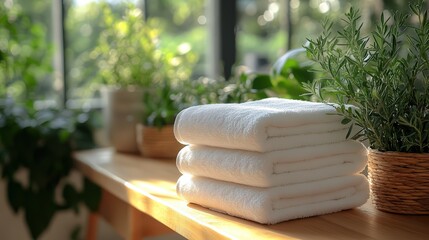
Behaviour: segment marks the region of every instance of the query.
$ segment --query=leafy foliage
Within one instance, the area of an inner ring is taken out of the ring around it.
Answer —
[[[271,77],[266,74],[252,73],[247,73],[243,71],[238,71],[235,75],[233,75],[229,81],[225,81],[225,86],[218,92],[219,94],[218,101],[221,103],[240,103],[244,102],[257,100],[269,97],[269,90],[273,86],[271,81]]]
[[[25,220],[30,231],[32,238],[37,239],[48,226],[56,212],[69,209],[78,210],[78,204],[83,201],[93,212],[97,207],[101,193],[99,188],[86,179],[83,190],[79,191],[72,185],[64,181],[73,167],[72,150],[76,147],[75,136],[75,126],[82,128],[82,123],[77,124],[72,113],[68,111],[48,110],[31,111],[27,108],[19,107],[9,100],[0,107],[0,162],[1,178],[7,182],[7,195],[10,205],[15,213],[23,211],[25,215]],[[27,179],[22,182],[18,180],[17,174],[28,169]],[[62,192],[62,198],[59,202],[55,195],[56,190]]]
[[[228,81],[221,81],[205,78],[201,78],[189,81],[182,81],[174,83],[165,80],[162,85],[157,88],[147,92],[144,95],[144,110],[143,123],[148,126],[154,126],[161,127],[166,125],[173,124],[176,116],[180,111],[188,107],[196,105],[218,103],[237,103],[269,97],[265,91],[272,86],[269,75],[250,75],[243,73],[238,74]]]
[[[156,26],[156,22],[145,21],[141,10],[131,3],[127,6],[123,17],[117,16],[113,13],[111,8],[106,2],[101,5],[103,12],[103,30],[100,35],[97,45],[90,55],[91,58],[98,61],[99,77],[103,83],[123,87],[131,85],[142,87],[153,87],[152,84],[161,84],[167,78],[171,81],[175,81],[188,79],[192,73],[192,68],[197,60],[196,56],[185,46],[175,51],[167,51],[159,48],[159,30]]]
[[[113,14],[111,9],[107,3],[101,5],[103,12],[103,24],[105,29],[101,32],[97,46],[91,54],[92,58],[98,60],[99,71],[102,82],[107,84],[121,86],[135,85],[138,86],[149,86],[157,70],[160,66],[158,64],[159,54],[156,54],[156,50],[157,30],[147,25],[143,18],[141,10],[130,4],[125,15],[122,19]]]
[[[23,211],[26,224],[33,239],[37,239],[49,225],[51,220],[58,211],[70,209],[78,210],[77,205],[84,200],[92,211],[97,207],[101,194],[100,189],[88,180],[85,180],[83,191],[78,191],[73,185],[66,183],[65,179],[71,170],[73,165],[72,150],[83,146],[88,147],[92,145],[87,142],[82,146],[82,139],[88,140],[88,125],[69,111],[46,109],[42,110],[34,108],[34,102],[37,98],[36,92],[40,92],[38,88],[43,87],[45,77],[51,73],[51,47],[45,42],[45,32],[41,25],[31,22],[27,16],[21,13],[19,8],[13,8],[13,4],[0,4],[0,83],[0,147],[0,176],[6,183],[6,192],[9,205],[15,213]],[[62,200],[55,196],[56,191],[62,192]]]
[[[271,74],[255,73],[248,73],[245,69],[237,68],[235,74],[228,80],[221,79],[217,80],[204,77],[193,80],[187,80],[171,81],[168,77],[156,88],[146,92],[144,96],[144,105],[143,124],[150,126],[156,126],[161,127],[165,125],[173,124],[176,116],[180,111],[188,107],[196,105],[218,103],[239,103],[261,99],[274,96],[298,99],[303,99],[302,94],[305,92],[301,85],[302,82],[310,82],[314,80],[314,75],[310,70],[310,66],[301,63],[302,60],[293,55],[277,63],[280,70],[275,71]]]
[[[310,84],[306,84],[306,89],[324,101],[330,101],[334,100],[340,103],[336,107],[338,113],[346,119],[353,120],[355,125],[359,126],[362,130],[352,138],[363,140],[368,139],[371,147],[382,151],[423,152],[429,152],[429,30],[428,10],[424,10],[423,1],[410,5],[411,14],[394,13],[392,17],[386,17],[383,13],[374,31],[368,36],[362,35],[359,11],[353,8],[345,15],[343,29],[336,33],[332,31],[333,22],[328,20],[323,23],[324,31],[318,38],[311,40],[307,50],[310,58],[320,64],[320,70],[324,77]],[[357,109],[347,106],[348,102],[355,105]],[[412,24],[412,19],[416,19],[418,23]]]
[[[277,61],[274,65],[273,70],[271,76],[273,85],[272,89],[275,91],[276,95],[286,98],[308,100],[308,98],[305,94],[306,92],[302,85],[305,83],[310,83],[314,80],[315,76],[314,72],[312,70],[312,64],[309,59],[305,56],[305,48],[292,49],[294,50],[289,51],[277,60]]]
[[[143,121],[145,125],[150,126],[155,126],[160,127],[174,123],[175,116],[180,110],[175,103],[171,97],[173,89],[170,84],[165,80],[162,86],[147,92],[143,94],[144,109],[144,113]]]
[[[32,104],[27,100],[39,98],[46,93],[46,89],[51,87],[51,83],[48,74],[52,69],[52,59],[53,47],[46,39],[45,29],[43,25],[32,22],[30,18],[22,12],[22,10],[17,4],[0,4],[0,98],[10,96],[28,105]],[[36,96],[36,91],[41,94]]]

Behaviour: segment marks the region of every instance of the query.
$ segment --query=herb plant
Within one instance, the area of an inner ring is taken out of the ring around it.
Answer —
[[[404,14],[394,13],[388,17],[383,13],[374,30],[367,36],[363,34],[360,12],[352,7],[343,20],[343,28],[337,32],[332,31],[333,22],[328,20],[323,23],[323,32],[318,38],[309,40],[310,44],[306,47],[309,57],[320,65],[320,73],[323,77],[312,83],[305,85],[306,89],[325,102],[332,101],[339,102],[335,106],[338,113],[344,117],[343,124],[351,121],[362,129],[351,138],[362,140],[368,140],[371,148],[383,151],[393,151],[425,153],[429,153],[429,26],[428,11],[424,9],[423,1],[410,5],[411,14]],[[349,103],[354,105],[358,108],[349,107]]]

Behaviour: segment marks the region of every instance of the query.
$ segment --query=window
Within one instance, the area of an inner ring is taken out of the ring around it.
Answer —
[[[160,48],[168,52],[173,52],[177,50],[184,51],[193,51],[198,59],[196,66],[193,71],[193,76],[196,77],[205,75],[205,71],[207,40],[207,27],[206,5],[205,0],[188,0],[184,1],[170,0],[146,0],[144,6],[146,9],[147,19],[149,20],[156,21],[161,30],[160,33]]]
[[[234,65],[247,65],[256,71],[268,71],[275,60],[291,48],[299,48],[306,42],[306,38],[314,36],[320,32],[320,21],[327,16],[337,18],[353,5],[360,8],[365,18],[372,19],[384,8],[399,9],[406,9],[407,1],[367,0],[362,1],[354,0],[344,1],[332,0],[235,0],[236,16],[226,21],[218,21],[219,29],[210,28],[210,13],[214,11],[213,4],[225,1],[229,4],[218,4],[219,12],[229,12],[232,0],[64,0],[60,1],[46,0],[40,1],[6,0],[1,3],[4,11],[10,17],[21,11],[23,17],[18,19],[19,23],[12,26],[18,30],[16,38],[9,38],[3,25],[0,29],[0,50],[9,52],[16,68],[0,73],[0,95],[10,94],[23,100],[29,98],[62,102],[63,95],[71,100],[69,106],[82,106],[81,102],[73,100],[92,99],[99,97],[100,82],[97,78],[97,64],[91,57],[91,53],[97,44],[98,37],[103,30],[101,23],[104,15],[100,6],[107,3],[115,16],[122,16],[130,3],[144,9],[145,19],[160,29],[159,48],[166,52],[183,51],[192,51],[195,55],[196,66],[192,68],[191,79],[208,75],[208,65],[223,65],[218,60],[227,58],[235,60]],[[225,34],[222,30],[227,26],[235,26],[235,36],[226,40],[221,47],[215,48],[211,41],[214,36]],[[61,76],[63,56],[65,56],[65,84]],[[217,56],[224,47],[234,45],[231,51],[222,52],[223,56]],[[58,17],[58,11],[64,8],[64,16]],[[25,96],[26,89],[33,90],[30,96]],[[32,56],[26,60],[22,60],[23,54]],[[20,66],[27,70],[17,70]],[[57,37],[62,35],[63,30],[64,39]],[[58,54],[64,49],[64,55]]]
[[[65,25],[65,78],[67,82],[67,95],[69,99],[74,100],[68,102],[69,105],[77,107],[83,104],[88,104],[88,100],[99,96],[100,81],[97,77],[97,62],[91,58],[91,53],[97,45],[99,36],[104,29],[102,24],[104,15],[102,6],[104,2],[93,0],[76,0],[72,1],[65,1],[65,17],[64,21]],[[124,14],[127,2],[125,1],[111,1],[107,3],[113,14],[119,17]],[[77,101],[84,98],[83,102]]]
[[[237,35],[237,59],[239,64],[243,64],[256,71],[267,71],[271,64],[286,51],[287,43],[287,29],[285,23],[286,11],[285,1],[259,0],[237,0],[238,10]]]
[[[200,44],[206,41],[206,31],[205,27],[206,21],[204,11],[204,0],[181,1],[169,0],[159,0],[149,1],[106,1],[114,15],[120,17],[124,14],[128,4],[137,4],[138,7],[143,8],[146,21],[160,29],[160,35],[159,48],[163,51],[168,53],[173,52],[183,52],[192,51],[197,59],[197,64],[193,71],[193,77],[204,75],[205,49],[205,44]],[[91,56],[92,52],[97,45],[98,38],[104,29],[102,25],[104,14],[102,5],[107,3],[93,0],[77,1],[67,1],[65,24],[66,49],[65,53],[66,59],[66,78],[68,86],[68,97],[71,99],[90,99],[99,96],[98,90],[100,89],[101,83],[100,79],[97,79],[97,63]],[[74,105],[80,105],[75,101],[68,101]]]

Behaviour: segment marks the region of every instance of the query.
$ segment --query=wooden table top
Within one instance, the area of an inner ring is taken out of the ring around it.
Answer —
[[[191,239],[390,239],[429,239],[429,216],[405,215],[390,214],[376,210],[369,201],[361,207],[336,213],[284,222],[273,225],[264,225],[230,216],[206,209],[195,204],[189,204],[182,200],[176,195],[175,184],[180,175],[173,160],[157,160],[143,158],[137,155],[119,154],[108,148],[75,152],[76,166],[81,172],[109,192],[159,221],[185,237]]]

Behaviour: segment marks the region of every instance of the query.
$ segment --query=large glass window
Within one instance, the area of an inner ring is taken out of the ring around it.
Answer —
[[[343,1],[337,0],[237,0],[238,8],[237,39],[237,64],[243,64],[248,66],[255,71],[268,71],[273,62],[288,50],[301,47],[306,43],[307,39],[318,35],[321,30],[321,22],[327,17],[340,20],[352,5],[357,8],[362,12],[364,22],[369,23],[385,8],[394,9],[406,9],[406,1],[363,0],[364,1],[352,0]],[[371,24],[365,24],[365,28],[371,28]]]
[[[192,69],[194,77],[204,75],[205,49],[205,44],[200,44],[206,41],[205,17],[204,0],[190,0],[186,1],[166,0],[154,0],[141,1],[125,0],[107,1],[85,0],[70,0],[66,2],[65,34],[66,40],[66,77],[68,89],[69,103],[77,103],[76,99],[90,99],[99,96],[98,90],[100,89],[101,81],[97,76],[98,64],[91,54],[97,46],[100,35],[103,31],[105,26],[106,11],[103,10],[107,5],[110,10],[108,14],[112,14],[120,20],[131,3],[143,10],[144,18],[150,26],[158,29],[159,36],[158,47],[166,55],[170,55],[178,52],[181,53],[192,51],[194,57],[198,59],[196,67]]]
[[[275,0],[237,0],[238,15],[237,28],[237,58],[238,64],[243,64],[256,71],[267,71],[267,67],[286,51],[287,31],[285,23],[286,10],[285,1]]]
[[[196,66],[192,68],[191,79],[207,75],[208,49],[213,47],[208,44],[208,12],[214,9],[208,9],[208,0],[63,0],[64,8],[65,77],[66,83],[53,73],[60,71],[62,59],[54,56],[63,46],[52,41],[60,33],[62,25],[55,19],[58,9],[52,0],[29,1],[25,0],[6,0],[1,3],[3,18],[0,27],[0,48],[2,55],[8,54],[11,68],[0,73],[0,95],[8,94],[21,99],[53,100],[57,103],[61,102],[62,92],[65,86],[67,98],[75,100],[98,98],[101,81],[97,80],[98,70],[97,63],[90,55],[97,45],[100,34],[103,30],[103,19],[105,15],[102,5],[108,5],[111,11],[116,17],[121,18],[129,4],[135,5],[143,10],[145,19],[159,30],[158,48],[168,53],[181,52],[192,52],[196,59]],[[364,21],[373,20],[385,8],[400,10],[406,9],[407,1],[367,0],[360,1],[356,0],[341,1],[337,0],[236,0],[237,8],[236,39],[236,54],[236,65],[246,64],[256,71],[268,71],[276,59],[291,48],[299,48],[306,42],[306,38],[316,36],[320,31],[320,22],[327,16],[339,19],[350,6],[357,6],[363,14]],[[5,26],[5,18],[13,24]],[[10,36],[10,31],[16,31],[16,35]],[[370,29],[370,24],[363,27]],[[59,24],[59,28],[54,27]]]
[[[196,55],[197,61],[196,66],[193,70],[193,76],[195,77],[205,75],[205,70],[207,42],[207,26],[206,28],[207,18],[205,13],[206,1],[204,0],[188,0],[184,1],[170,0],[146,0],[145,3],[146,11],[148,20],[156,21],[160,29],[160,48],[167,52],[176,52],[191,51]]]
[[[103,10],[106,4],[113,14],[119,18],[123,15],[126,7],[127,1],[113,1],[107,2],[92,0],[70,0],[65,2],[65,56],[66,60],[65,71],[65,78],[67,82],[68,92],[68,97],[76,102],[76,100],[81,99],[87,100],[99,96],[98,91],[101,83],[97,77],[98,71],[97,62],[91,56],[91,54],[97,46],[100,35],[104,29],[104,20],[105,14]]]

